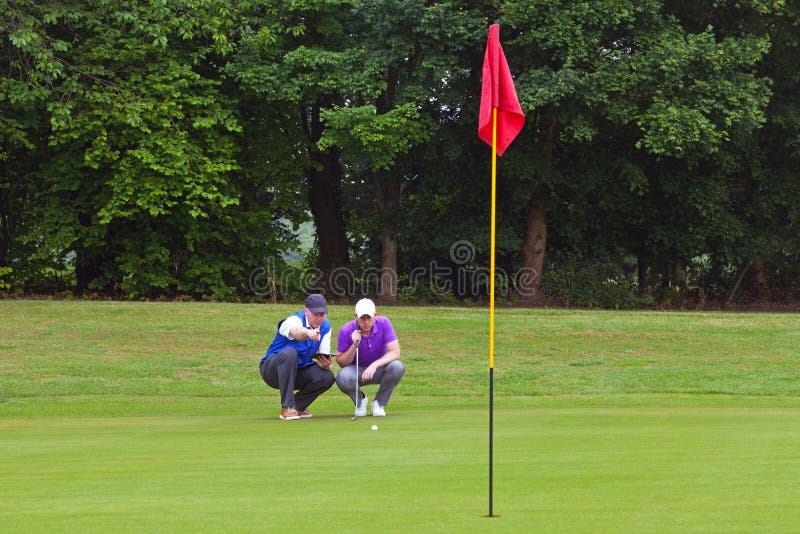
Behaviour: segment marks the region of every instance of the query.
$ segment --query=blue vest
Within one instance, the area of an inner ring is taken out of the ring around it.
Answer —
[[[298,353],[298,368],[309,366],[314,363],[312,358],[318,351],[323,337],[331,331],[331,322],[326,318],[320,328],[320,341],[314,341],[307,339],[302,341],[296,340],[291,340],[277,332],[265,355],[260,361],[261,363],[272,355],[281,351],[288,347],[294,348]],[[301,319],[302,324],[307,326],[304,310],[293,314]],[[278,322],[278,330],[283,322],[283,320]]]

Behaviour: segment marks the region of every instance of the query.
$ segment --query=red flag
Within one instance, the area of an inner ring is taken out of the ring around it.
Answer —
[[[492,136],[493,108],[497,108],[497,144],[496,149],[497,155],[501,156],[517,135],[524,125],[525,119],[517,97],[513,81],[499,38],[499,24],[490,24],[482,72],[482,90],[480,107],[478,135],[483,141],[492,146]]]

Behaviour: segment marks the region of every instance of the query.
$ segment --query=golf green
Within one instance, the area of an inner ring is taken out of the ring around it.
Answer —
[[[319,400],[313,420],[280,422],[272,409],[261,410],[257,399],[248,399],[236,414],[3,419],[0,435],[0,521],[8,531],[194,531],[271,531],[425,532],[487,531],[525,532],[714,531],[791,531],[800,521],[800,455],[800,409],[783,400],[767,407],[757,400],[716,398],[695,406],[688,399],[663,405],[644,405],[653,399],[596,399],[590,404],[560,400],[504,399],[496,409],[493,507],[496,517],[488,518],[488,412],[482,402],[421,402],[399,396],[387,418],[364,417],[355,422],[341,400],[331,395]]]

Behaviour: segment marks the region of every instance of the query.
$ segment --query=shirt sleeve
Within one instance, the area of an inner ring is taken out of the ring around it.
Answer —
[[[349,323],[343,326],[340,331],[338,335],[337,342],[337,352],[345,352],[349,349],[352,344],[352,329],[349,328]]]
[[[319,352],[325,354],[330,354],[331,336],[331,331],[330,331],[324,335],[320,343]]]
[[[290,331],[295,328],[299,327],[303,327],[302,321],[298,316],[292,315],[283,321],[279,329],[279,334],[289,339],[293,340],[294,338],[290,336]]]
[[[388,344],[389,343],[397,340],[398,339],[390,320],[386,319],[384,323],[384,342]]]

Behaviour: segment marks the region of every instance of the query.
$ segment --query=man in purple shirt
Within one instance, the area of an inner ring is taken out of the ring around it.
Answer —
[[[359,385],[379,384],[379,389],[371,406],[372,416],[385,417],[385,409],[395,388],[406,371],[400,359],[400,346],[390,320],[382,316],[377,316],[375,305],[370,299],[362,299],[355,305],[355,320],[346,323],[339,331],[336,360],[340,367],[336,382],[340,390],[350,396],[356,406],[355,415],[361,417],[366,416],[368,399],[361,390],[360,397],[356,401],[356,376],[359,376]],[[356,366],[356,346],[358,346],[358,370]]]

